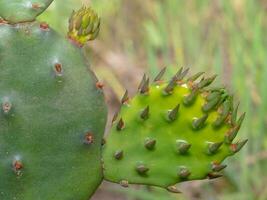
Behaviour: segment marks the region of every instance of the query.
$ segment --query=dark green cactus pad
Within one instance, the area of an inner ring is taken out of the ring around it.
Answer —
[[[97,86],[95,77],[89,70],[80,50],[58,35],[45,23],[34,22],[14,25],[0,24],[0,31],[1,42],[0,47],[0,125],[0,199],[9,200],[87,200],[95,190],[102,180],[101,151],[101,142],[106,120],[106,109],[101,89]]]
[[[197,81],[197,79],[204,73],[199,73],[187,79],[184,78],[188,70],[181,70],[168,82],[160,81],[164,71],[163,69],[155,79],[152,85],[149,85],[149,80],[144,76],[139,88],[139,93],[130,100],[126,92],[122,100],[122,105],[119,114],[114,117],[112,131],[108,136],[103,152],[104,172],[104,178],[109,181],[120,183],[125,187],[129,183],[154,185],[166,188],[174,192],[178,191],[172,186],[179,182],[190,180],[219,177],[222,169],[227,167],[221,163],[228,156],[230,156],[239,151],[246,142],[246,140],[236,143],[232,143],[239,129],[244,118],[244,114],[236,121],[237,108],[233,108],[233,99],[223,88],[209,89],[207,87],[215,78],[215,76]]]
[[[21,22],[32,21],[40,14],[51,4],[53,0],[0,0],[0,17],[1,17],[11,23],[16,23]]]

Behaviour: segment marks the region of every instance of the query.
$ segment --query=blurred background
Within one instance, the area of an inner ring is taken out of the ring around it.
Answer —
[[[197,181],[178,184],[178,188],[184,193],[175,195],[158,188],[141,186],[132,186],[126,189],[114,184],[104,182],[94,196],[92,200],[193,200],[197,199],[204,200],[267,200],[267,80],[267,0],[141,0],[55,0],[47,12],[42,15],[39,20],[46,21],[62,35],[66,35],[69,16],[73,9],[77,9],[83,5],[90,5],[98,12],[102,19],[101,31],[98,39],[88,44],[84,50],[86,57],[90,62],[92,67],[101,81],[105,83],[106,100],[112,115],[118,108],[120,99],[126,88],[133,96],[144,72],[153,77],[161,68],[168,66],[166,78],[170,77],[181,67],[190,67],[192,74],[203,70],[209,75],[218,73],[217,83],[227,86],[231,92],[235,94],[235,102],[241,101],[240,110],[246,111],[247,115],[238,137],[249,138],[249,143],[233,158],[228,159],[225,163],[230,166],[224,172],[225,176],[216,180],[208,181]]]

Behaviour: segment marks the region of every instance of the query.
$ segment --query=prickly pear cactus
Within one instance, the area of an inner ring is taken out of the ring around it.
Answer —
[[[0,106],[0,199],[5,200],[85,200],[89,198],[102,180],[101,155],[101,142],[106,120],[106,109],[100,85],[88,68],[88,64],[81,53],[80,49],[64,38],[60,36],[46,23],[32,22],[24,22],[34,19],[36,12],[25,10],[29,1],[6,1],[0,0],[0,14],[3,18],[0,23]],[[33,1],[40,3],[44,8],[52,1]],[[16,23],[20,21],[25,23]]]
[[[233,107],[233,98],[228,94],[224,88],[213,88],[206,87],[213,82],[215,76],[208,78],[203,78],[199,81],[196,80],[204,73],[198,73],[186,79],[185,76],[189,70],[181,70],[168,82],[160,80],[165,70],[164,68],[155,79],[153,83],[149,86],[149,79],[144,76],[139,88],[139,93],[133,99],[129,99],[127,91],[122,99],[121,111],[114,118],[111,132],[104,147],[103,157],[104,167],[104,176],[106,180],[119,183],[123,186],[127,186],[130,183],[154,185],[166,188],[173,192],[178,192],[174,184],[183,181],[208,178],[216,178],[221,176],[220,171],[226,167],[222,162],[226,157],[234,154],[240,150],[247,140],[236,142],[233,141],[241,125],[245,115],[241,115],[237,120],[237,106]]]

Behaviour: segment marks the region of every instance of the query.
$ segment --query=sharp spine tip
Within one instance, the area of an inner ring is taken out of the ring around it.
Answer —
[[[188,82],[192,82],[196,80],[206,72],[199,72],[193,75],[187,79]]]
[[[233,153],[236,153],[241,150],[243,146],[247,143],[248,139],[244,140],[240,142],[234,143],[236,144],[232,144],[231,143],[230,148]]]
[[[142,175],[146,174],[149,170],[149,168],[142,164],[138,164],[140,165],[137,165],[136,170],[140,175]]]
[[[211,162],[212,170],[215,172],[219,172],[226,168],[228,166],[226,165],[219,164],[215,162],[213,162],[212,164]]]
[[[146,81],[146,74],[144,74],[140,83],[138,87],[139,92],[145,83]]]
[[[146,107],[146,108],[142,110],[140,115],[141,119],[145,120],[149,118],[149,106]]]
[[[121,160],[123,156],[123,151],[121,150],[117,150],[114,154],[114,158],[118,160]]]
[[[112,119],[112,123],[113,123],[117,120],[118,116],[118,112],[116,112],[113,117]]]
[[[229,100],[225,100],[227,101],[223,102],[222,108],[222,112],[219,116],[215,121],[213,124],[214,127],[219,127],[223,124],[227,117],[230,111],[231,107],[231,101]]]
[[[177,72],[176,77],[177,81],[181,81],[188,73],[189,72],[189,68],[188,68],[183,71],[183,68],[179,68],[181,69]]]
[[[119,122],[117,124],[117,130],[120,131],[124,128],[125,124],[122,118],[120,118]]]
[[[195,100],[198,92],[198,89],[196,88],[194,88],[189,95],[185,96],[183,99],[183,101],[184,105],[188,106],[192,104]]]
[[[177,106],[171,110],[169,110],[167,114],[167,118],[169,121],[173,121],[177,118],[178,112],[180,108],[180,104],[177,104]]]
[[[219,102],[221,98],[221,96],[219,96],[213,99],[214,100],[209,101],[202,106],[202,110],[205,112],[208,112],[215,108]]]
[[[208,154],[212,154],[216,153],[221,146],[222,146],[223,142],[215,142],[217,143],[213,142],[208,142]]]
[[[240,128],[240,126],[236,125],[238,126],[236,126],[232,128],[226,133],[225,138],[225,142],[228,144],[232,142],[236,136]]]
[[[245,111],[239,118],[237,122],[237,125],[240,126],[241,126],[245,118],[246,114]]]
[[[238,103],[232,112],[231,117],[231,121],[232,125],[236,125],[236,122],[238,110],[240,103]]]
[[[178,174],[180,178],[184,179],[189,177],[191,173],[186,167],[180,167],[179,174]]]
[[[155,149],[154,148],[156,144],[156,140],[154,139],[149,139],[151,138],[147,139],[146,139],[145,143],[145,147],[149,150]]]
[[[205,123],[208,118],[208,114],[203,114],[205,115],[200,118],[194,119],[192,123],[193,130],[194,129],[196,130],[202,128],[203,127]]]
[[[156,82],[161,81],[161,80],[164,75],[166,71],[166,67],[164,67],[157,75],[153,81]]]
[[[218,75],[214,75],[206,79],[202,79],[197,85],[197,87],[201,89],[208,86],[214,81],[217,76]]]
[[[190,145],[187,141],[182,140],[178,140],[177,143],[178,150],[180,154],[184,154],[188,152],[191,147],[191,143]]]
[[[149,78],[147,78],[142,86],[141,85],[140,92],[142,94],[147,94],[149,91]]]
[[[121,103],[124,104],[128,102],[129,100],[128,90],[126,90],[122,98]]]

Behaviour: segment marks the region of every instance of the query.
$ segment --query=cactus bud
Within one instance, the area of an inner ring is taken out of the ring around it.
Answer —
[[[73,41],[81,46],[83,46],[87,41],[94,40],[97,36],[99,32],[100,28],[100,19],[96,13],[92,8],[88,7],[82,7],[81,9],[76,12],[74,11],[71,16],[69,20],[69,28],[68,37]]]

